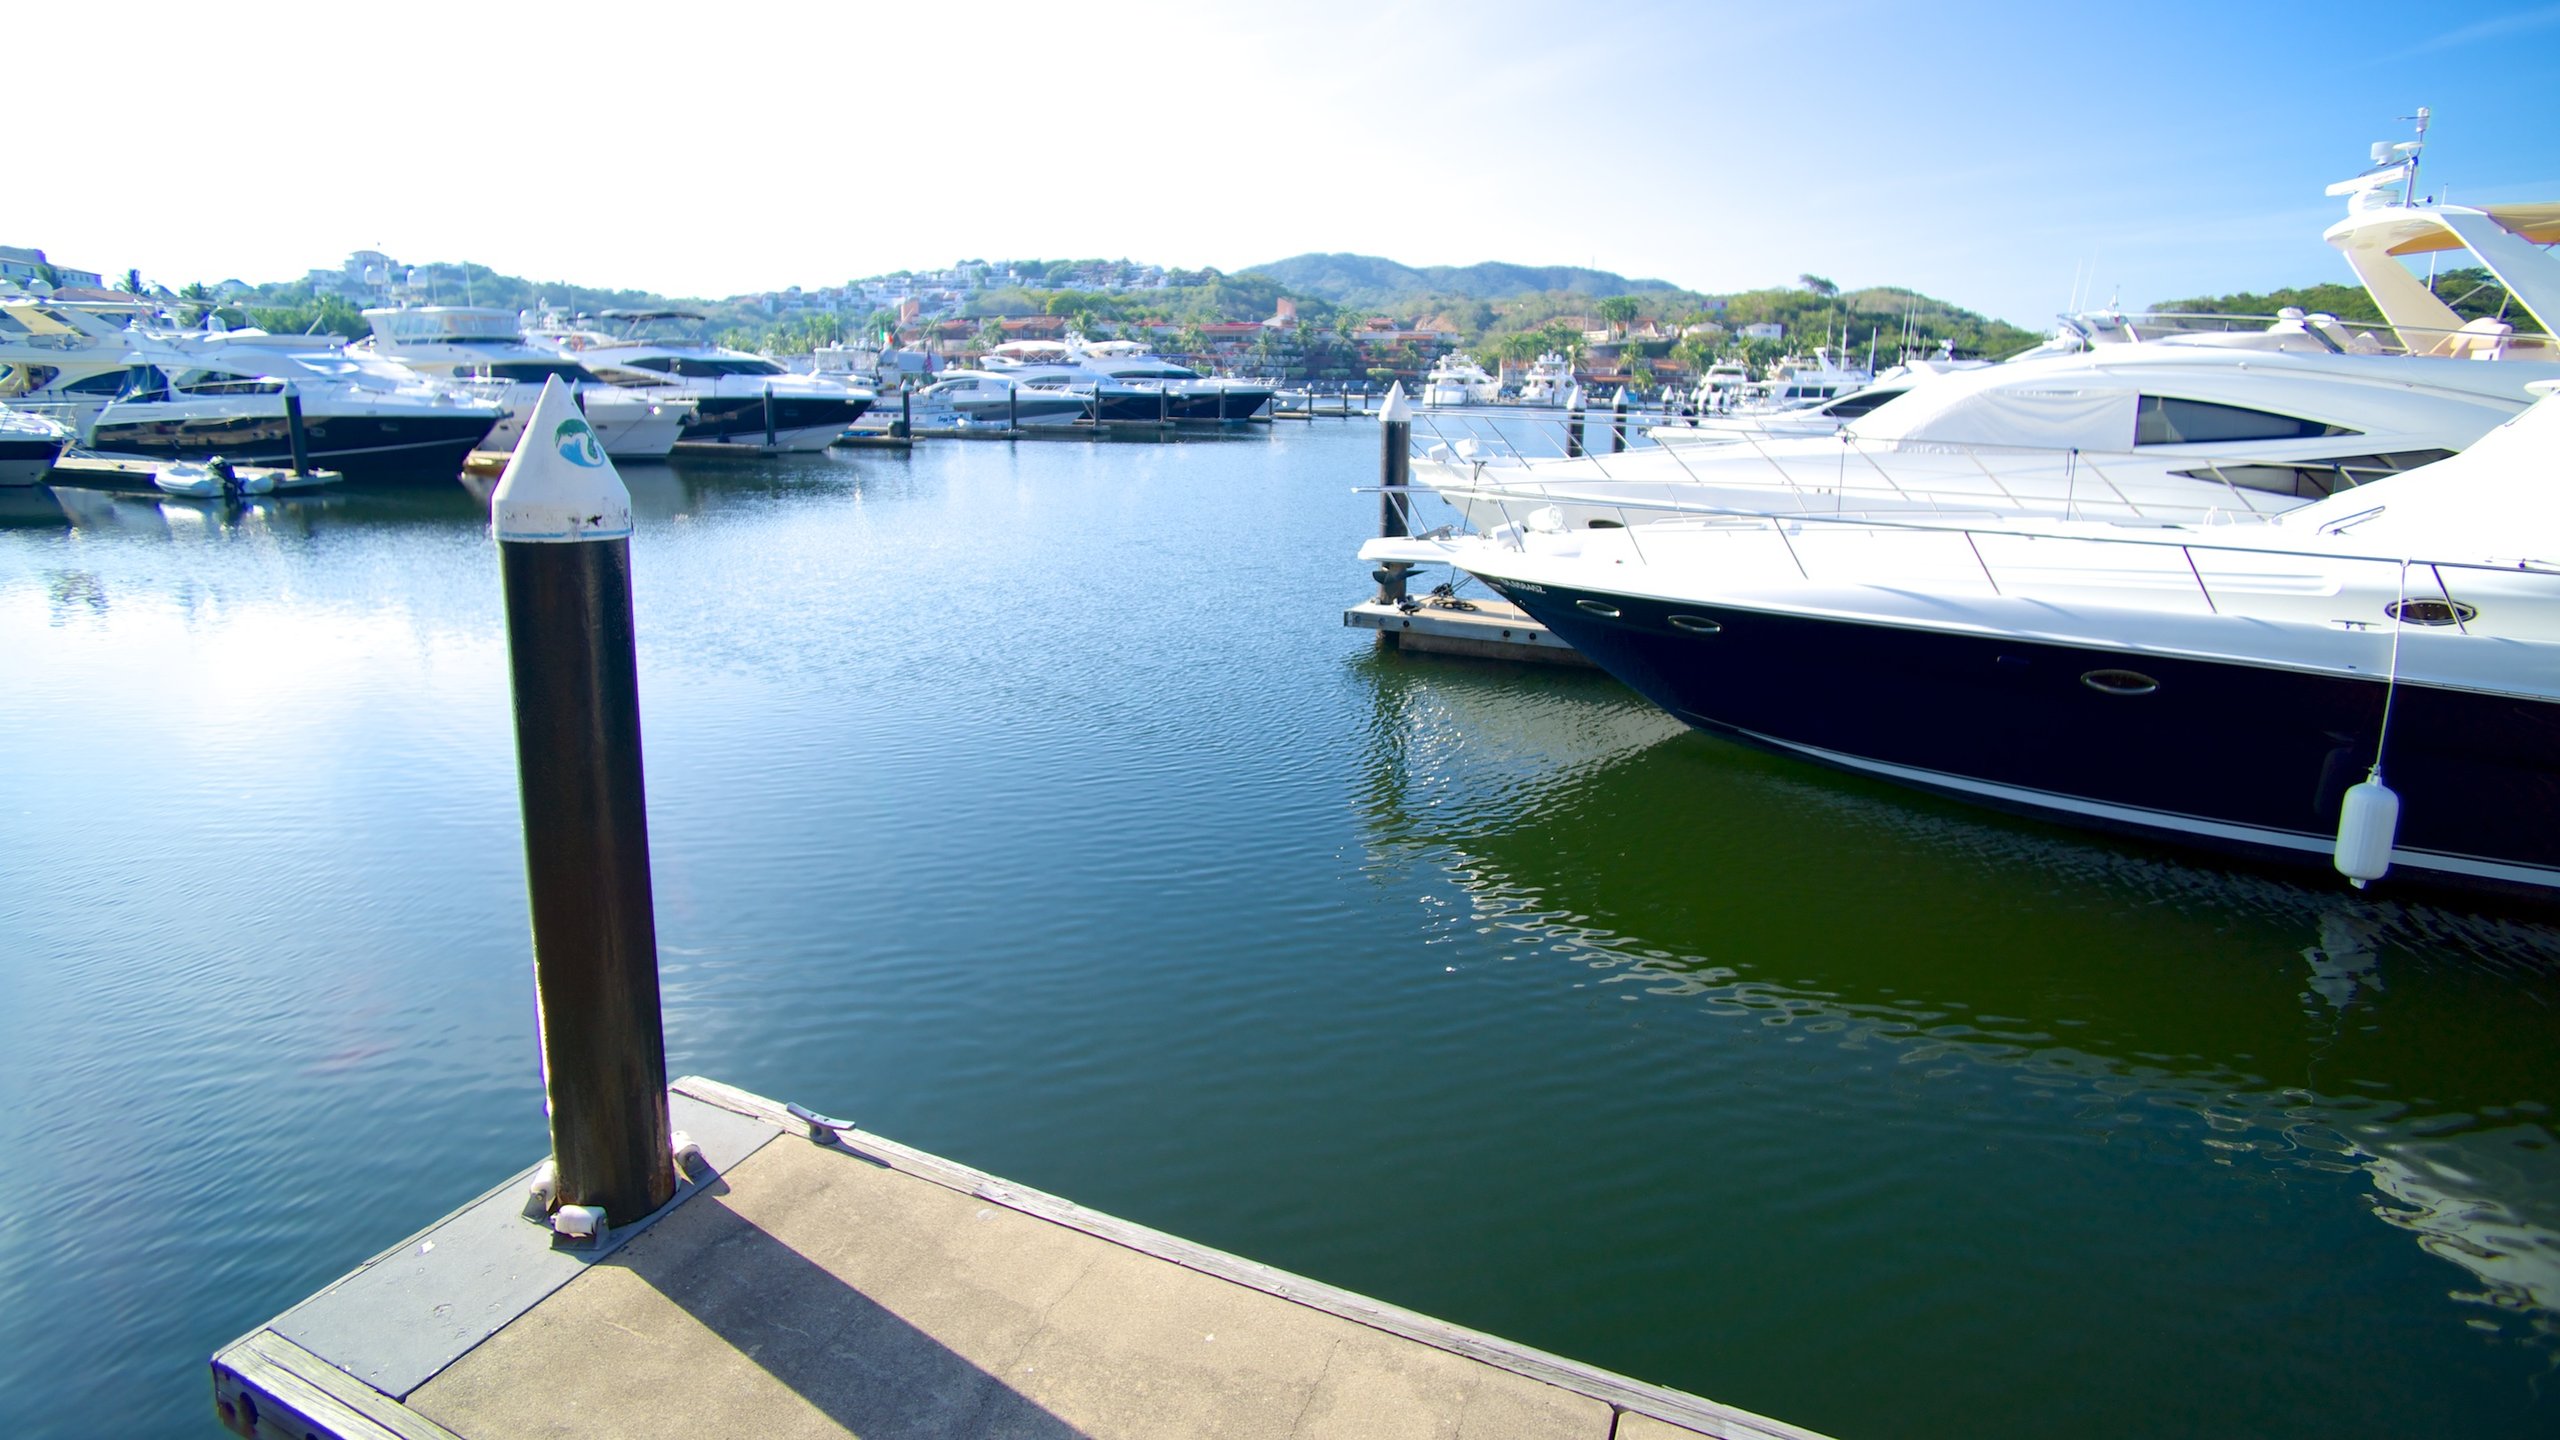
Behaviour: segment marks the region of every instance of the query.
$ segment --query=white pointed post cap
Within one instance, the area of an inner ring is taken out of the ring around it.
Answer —
[[[567,387],[555,375],[547,380],[493,495],[494,531],[499,542],[574,543],[627,538],[633,530],[629,493]]]
[[[1412,420],[1414,412],[1399,381],[1392,383],[1378,413],[1381,423],[1408,423]]]

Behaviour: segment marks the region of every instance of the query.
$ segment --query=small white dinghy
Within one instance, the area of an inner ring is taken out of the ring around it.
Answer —
[[[163,492],[180,497],[206,499],[270,493],[276,486],[276,473],[268,470],[238,471],[217,456],[208,462],[180,461],[157,468],[153,476],[153,484]]]

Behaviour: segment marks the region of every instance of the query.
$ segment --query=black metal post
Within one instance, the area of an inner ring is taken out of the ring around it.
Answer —
[[[900,395],[901,409],[895,432],[897,438],[906,439],[912,437],[912,390],[902,385]]]
[[[1583,397],[1579,386],[1575,386],[1568,392],[1568,407],[1565,454],[1567,458],[1580,458],[1583,453],[1583,432],[1584,424]]]
[[[776,403],[772,387],[769,383],[763,387],[762,404],[762,413],[764,433],[764,448],[769,451],[777,449],[776,414]]]
[[[293,471],[298,477],[310,473],[310,464],[305,423],[298,393],[291,383],[284,385],[283,397]]]
[[[1612,400],[1611,445],[1610,453],[1615,454],[1623,452],[1626,446],[1628,403],[1628,391],[1623,385]]]
[[[1404,494],[1410,482],[1411,411],[1404,401],[1400,388],[1392,389],[1381,412],[1380,489],[1379,532],[1382,538],[1399,538],[1410,534]],[[1388,560],[1372,576],[1380,585],[1377,602],[1392,605],[1405,601],[1410,565]],[[1387,648],[1399,648],[1399,636],[1395,630],[1380,631]]]
[[[628,497],[599,447],[563,460],[551,437],[579,419],[555,388],[536,408],[495,501],[510,655],[544,1075],[560,1202],[601,1208],[609,1223],[633,1224],[668,1202],[674,1190],[636,680],[636,647],[631,601]]]
[[[1008,430],[1018,432],[1020,428],[1018,405],[1019,384],[1008,382],[1007,387],[1008,411]]]

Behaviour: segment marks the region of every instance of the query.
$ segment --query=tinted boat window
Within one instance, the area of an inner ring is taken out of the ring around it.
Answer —
[[[1823,413],[1833,418],[1850,419],[1862,416],[1905,392],[1901,388],[1864,390],[1845,397],[1824,408]]]
[[[2135,445],[2227,442],[2311,438],[2361,433],[2348,428],[2278,413],[2208,402],[2144,395],[2139,397]]]
[[[566,384],[575,384],[590,378],[581,367],[569,362],[514,361],[491,363],[485,368],[492,379],[539,383],[555,375]]]

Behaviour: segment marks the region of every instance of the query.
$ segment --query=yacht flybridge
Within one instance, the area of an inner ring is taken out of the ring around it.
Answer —
[[[703,317],[679,310],[603,311],[597,319],[617,327],[613,330],[538,326],[526,333],[599,379],[655,397],[692,402],[696,414],[681,430],[682,441],[812,451],[830,446],[875,401],[874,392],[822,376],[791,372],[770,359],[699,342],[685,336]]]
[[[1499,381],[1461,350],[1442,357],[1425,376],[1422,403],[1432,407],[1455,407],[1492,404],[1499,395]]]
[[[609,456],[619,459],[649,459],[667,456],[685,426],[697,417],[692,400],[607,384],[573,360],[526,343],[516,314],[492,307],[430,306],[369,309],[363,312],[374,333],[366,345],[375,353],[505,407],[505,416],[482,441],[483,448],[512,451],[547,379],[557,377],[572,388],[581,410]]]
[[[1267,409],[1274,387],[1261,382],[1207,376],[1158,356],[1137,341],[1089,342],[1072,332],[1061,341],[1018,341],[996,346],[985,356],[985,370],[1014,379],[1029,389],[1074,391],[1089,396],[1094,418],[1100,422],[1219,421],[1232,423],[1254,419]]]
[[[0,301],[0,405],[45,416],[78,432],[123,388],[130,336],[142,333],[130,327],[153,316],[151,306],[140,302],[110,306],[68,304],[47,299],[15,297]]]

